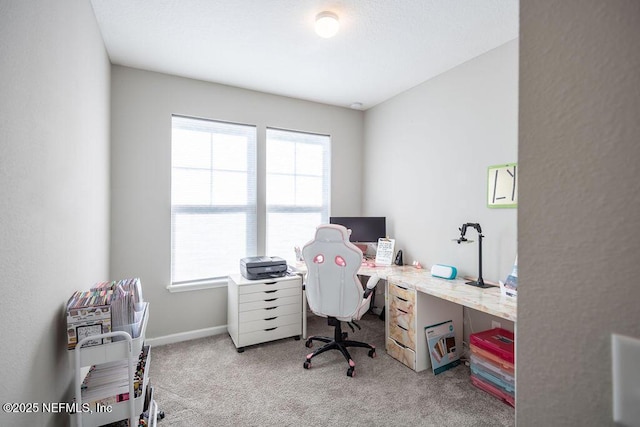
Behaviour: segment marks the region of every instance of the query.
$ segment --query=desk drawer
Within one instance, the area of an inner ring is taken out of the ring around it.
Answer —
[[[241,324],[248,322],[286,315],[293,314],[297,314],[301,319],[301,305],[296,297],[296,303],[292,304],[280,305],[276,307],[270,307],[246,311],[241,311],[239,314],[239,320]]]
[[[276,280],[262,283],[252,284],[244,284],[239,287],[238,291],[240,295],[261,292],[269,291],[278,289],[297,288],[302,288],[301,281],[298,279],[288,279],[286,280]]]
[[[273,329],[273,328],[293,324],[301,325],[301,312],[296,312],[298,313],[278,316],[273,316],[256,320],[244,322],[240,322],[239,327],[239,333],[242,334],[257,331],[265,331]]]
[[[275,301],[275,298],[280,298],[284,297],[297,296],[302,299],[302,291],[301,287],[297,281],[298,285],[299,286],[282,289],[272,289],[264,291],[249,293],[241,293],[239,296],[239,303],[241,304],[249,302],[262,301]],[[254,286],[260,286],[259,284]]]
[[[416,346],[415,341],[416,337],[415,328],[412,323],[408,328],[400,325],[396,324],[390,322],[389,327],[389,337],[399,343],[415,351]]]
[[[388,338],[386,348],[388,354],[408,367],[415,370],[416,366],[416,353],[412,349],[403,346],[394,341],[392,338]]]
[[[302,295],[295,295],[297,296],[267,298],[266,300],[261,300],[243,303],[239,305],[239,312],[251,311],[277,307],[287,305],[291,305],[293,304],[298,306],[298,311],[301,311],[302,301]]]
[[[413,305],[415,304],[415,300],[416,298],[415,294],[415,290],[405,288],[395,284],[391,283],[389,285],[389,296],[393,297],[397,297],[399,300],[407,302]]]
[[[261,330],[239,334],[237,347],[242,347],[261,343],[294,336],[301,335],[302,329],[300,320],[300,316],[297,316],[297,323],[281,326],[272,327],[266,330]]]
[[[407,329],[415,323],[414,305],[412,303],[398,299],[397,297],[392,297],[390,303],[389,310],[389,314],[390,318],[389,320],[390,324],[400,325]]]

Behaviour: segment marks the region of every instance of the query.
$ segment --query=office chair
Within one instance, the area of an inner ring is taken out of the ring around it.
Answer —
[[[318,316],[327,317],[328,325],[335,328],[333,338],[317,336],[310,336],[304,345],[309,348],[313,346],[313,340],[325,343],[322,347],[307,355],[303,367],[308,370],[311,366],[311,359],[328,350],[339,350],[350,365],[346,374],[351,377],[354,375],[355,363],[348,352],[347,347],[361,347],[369,349],[368,357],[376,357],[375,347],[366,343],[348,340],[348,334],[342,331],[341,323],[346,321],[354,332],[353,325],[360,329],[355,321],[360,319],[369,309],[373,290],[380,279],[376,276],[371,276],[364,291],[357,276],[362,260],[362,251],[350,242],[348,230],[343,225],[324,224],[317,227],[315,238],[304,246],[302,252],[308,270],[305,285],[306,297],[310,310]]]

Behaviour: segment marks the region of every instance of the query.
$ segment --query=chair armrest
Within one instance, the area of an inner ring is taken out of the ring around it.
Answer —
[[[373,291],[380,279],[380,277],[376,275],[372,275],[368,280],[366,285],[366,289],[363,296],[364,299],[368,298],[369,296]]]

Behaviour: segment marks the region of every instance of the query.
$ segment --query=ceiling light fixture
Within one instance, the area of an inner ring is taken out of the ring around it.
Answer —
[[[334,12],[325,11],[318,14],[316,18],[315,30],[318,35],[324,38],[328,38],[332,37],[338,33],[339,27],[339,22],[338,17]]]

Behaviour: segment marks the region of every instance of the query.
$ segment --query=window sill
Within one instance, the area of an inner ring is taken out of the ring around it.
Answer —
[[[218,279],[203,281],[189,283],[175,284],[171,284],[167,286],[167,290],[172,293],[193,291],[218,288],[227,287],[227,277]]]

